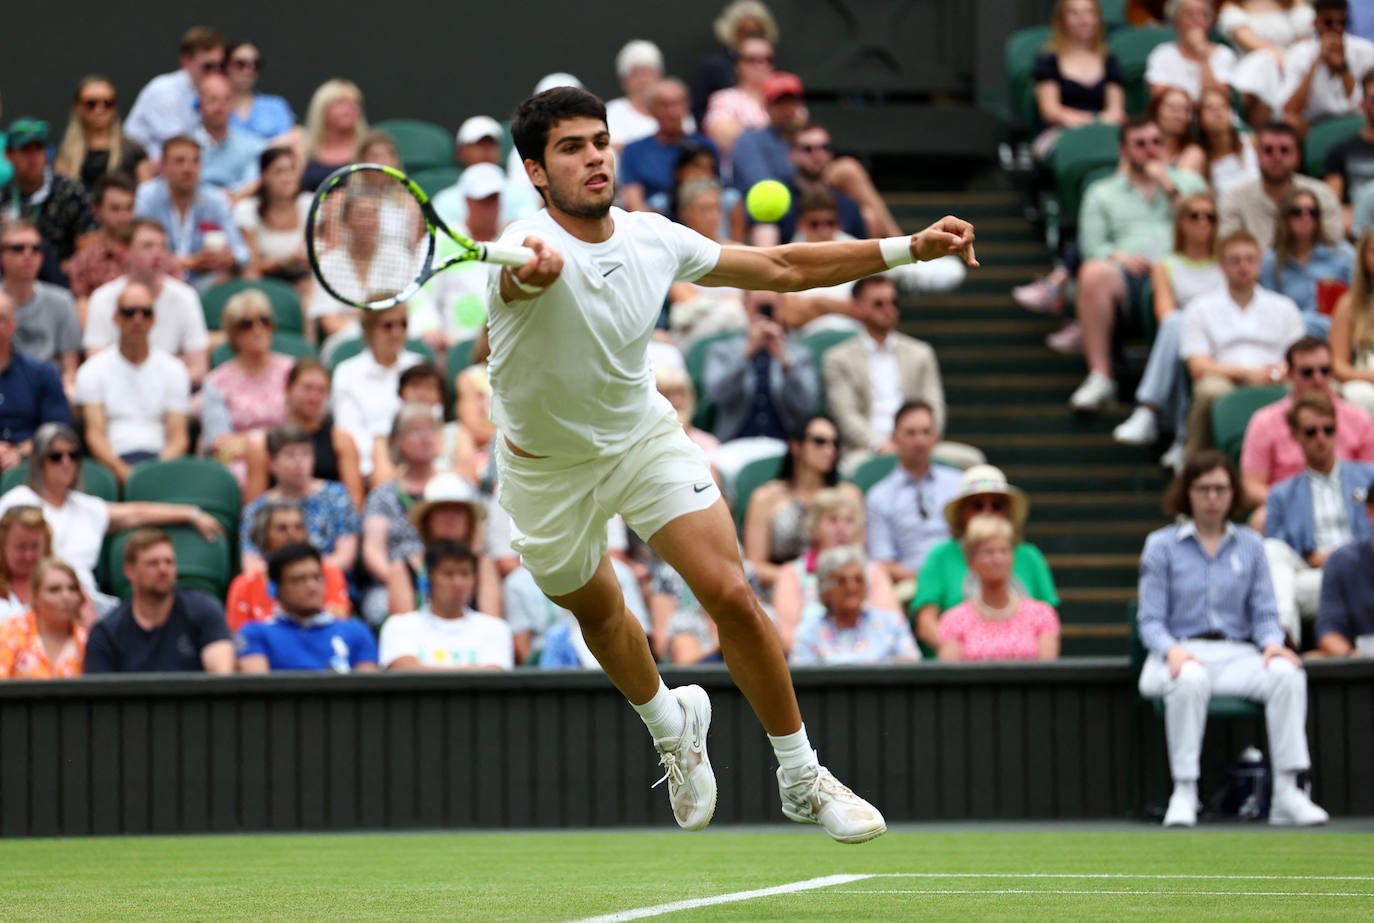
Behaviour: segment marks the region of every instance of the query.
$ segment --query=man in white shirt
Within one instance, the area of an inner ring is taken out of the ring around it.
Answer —
[[[196,26],[188,30],[182,37],[179,49],[179,69],[153,78],[139,93],[123,125],[124,134],[144,147],[148,156],[155,162],[161,159],[163,142],[175,136],[191,133],[197,124],[196,102],[200,80],[208,74],[222,73],[224,69],[225,43],[218,33],[208,27]]]
[[[1180,352],[1194,384],[1186,444],[1187,457],[1212,445],[1211,408],[1216,399],[1244,385],[1269,385],[1284,378],[1284,356],[1289,346],[1305,334],[1300,310],[1290,298],[1257,286],[1262,252],[1254,237],[1242,229],[1227,236],[1219,243],[1219,259],[1226,286],[1196,298],[1185,308]]]
[[[152,459],[170,459],[184,456],[189,448],[187,419],[190,408],[190,383],[184,367],[173,356],[150,346],[150,334],[155,316],[154,296],[148,287],[132,281],[120,292],[115,322],[119,332],[118,348],[105,350],[88,360],[77,373],[76,400],[84,415],[86,443],[92,456],[112,470],[121,483],[125,482],[135,463]]]
[[[1153,99],[1167,88],[1174,87],[1184,90],[1195,103],[1199,100],[1202,90],[1217,86],[1227,88],[1237,58],[1229,46],[1210,42],[1209,31],[1212,26],[1213,13],[1211,0],[1170,0],[1165,12],[1177,32],[1177,40],[1157,45],[1148,56],[1144,78]]]
[[[456,134],[455,159],[464,171],[477,164],[492,164],[505,171],[500,160],[505,131],[499,122],[487,115],[477,115],[468,118],[460,126]],[[436,211],[448,226],[456,228],[467,221],[466,197],[456,182],[434,195],[431,201]],[[528,181],[522,176],[517,181],[506,175],[503,187],[501,222],[503,226],[518,217],[511,202],[519,197],[511,195],[528,187]]]
[[[1326,118],[1358,112],[1363,95],[1361,83],[1364,76],[1374,65],[1374,42],[1346,33],[1349,16],[1346,0],[1315,0],[1315,34],[1289,47],[1284,56],[1284,80],[1280,95],[1284,102],[1283,118],[1304,138],[1313,122]]]
[[[193,384],[198,386],[208,372],[209,338],[200,297],[192,286],[166,273],[171,261],[165,229],[155,220],[141,218],[134,221],[126,255],[126,273],[98,288],[91,295],[87,311],[87,322],[82,344],[88,356],[112,346],[117,341],[116,303],[129,283],[136,283],[152,291],[155,309],[155,321],[149,333],[150,345],[181,360]]]
[[[384,622],[380,636],[379,663],[383,669],[421,671],[504,670],[514,668],[512,630],[505,621],[470,608],[476,585],[477,557],[466,544],[450,541],[431,542],[425,549],[421,594],[425,596],[423,582],[428,582],[428,603],[416,612],[392,616]]]
[[[714,812],[717,788],[706,750],[711,702],[699,685],[669,690],[658,671],[643,629],[627,610],[610,562],[604,522],[616,512],[676,571],[717,623],[723,656],[767,733],[776,756],[783,814],[798,823],[817,823],[839,842],[863,843],[887,830],[881,814],[822,767],[805,731],[778,636],[744,574],[734,523],[702,450],[690,441],[666,398],[656,391],[646,351],[669,287],[677,281],[771,292],[834,285],[915,261],[958,252],[975,266],[972,225],[949,217],[910,237],[755,248],[720,245],[656,214],[615,209],[615,162],[602,101],[584,90],[556,86],[520,103],[511,131],[527,175],[545,202],[545,209],[509,227],[501,241],[531,247],[535,255],[519,269],[502,269],[491,291],[489,333],[501,505],[510,513],[517,536],[512,544],[543,591],[577,618],[587,647],[645,723],[659,752],[675,819],[684,829],[704,829]]]

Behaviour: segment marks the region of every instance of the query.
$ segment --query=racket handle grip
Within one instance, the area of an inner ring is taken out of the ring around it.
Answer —
[[[496,243],[481,244],[483,251],[482,261],[510,267],[518,267],[523,265],[534,257],[534,251],[527,247]]]

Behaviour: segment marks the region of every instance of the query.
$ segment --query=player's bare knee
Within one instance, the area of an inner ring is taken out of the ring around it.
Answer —
[[[706,610],[719,624],[745,622],[758,619],[766,620],[766,616],[762,611],[756,595],[741,573],[737,578],[733,577],[721,579],[698,594],[698,599]]]

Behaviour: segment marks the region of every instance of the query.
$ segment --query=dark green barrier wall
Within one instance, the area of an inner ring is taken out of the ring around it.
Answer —
[[[659,774],[646,731],[600,674],[522,673],[471,677],[410,676],[94,679],[46,683],[0,683],[0,836],[234,831],[672,825],[664,793],[649,787]],[[1083,818],[1123,816],[1138,807],[1153,772],[1132,773],[1132,766],[1156,766],[1161,731],[1154,721],[1140,722],[1124,658],[1040,665],[798,672],[797,683],[808,725],[826,763],[895,821],[984,818]],[[1309,730],[1317,773],[1317,797],[1334,814],[1374,814],[1374,663],[1313,665]],[[721,671],[671,675],[669,682],[700,681],[714,696],[711,754],[720,784],[717,823],[779,821],[771,752],[747,705]],[[1263,730],[1252,723],[1213,729],[1204,766],[1208,775],[1251,741],[1263,745]]]

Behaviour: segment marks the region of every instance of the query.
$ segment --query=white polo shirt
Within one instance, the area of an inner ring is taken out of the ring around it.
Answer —
[[[1242,308],[1233,300],[1227,287],[1196,296],[1184,310],[1180,357],[1185,360],[1195,356],[1209,356],[1218,362],[1252,368],[1282,363],[1289,346],[1305,334],[1301,311],[1288,296],[1256,287],[1248,305]]]
[[[107,437],[115,453],[120,456],[139,451],[159,453],[167,443],[166,413],[190,414],[190,381],[185,365],[163,350],[152,349],[144,362],[134,365],[117,348],[105,349],[89,359],[79,368],[76,379],[76,402],[80,405],[103,404],[106,421]]]
[[[1145,77],[1146,84],[1176,87],[1185,91],[1194,102],[1199,101],[1202,81],[1201,67],[1197,62],[1187,59],[1181,54],[1177,42],[1166,42],[1155,47],[1148,56]],[[1223,83],[1229,83],[1237,59],[1231,48],[1217,43],[1209,56],[1208,63],[1215,79]]]
[[[154,301],[155,317],[148,337],[151,347],[178,357],[189,351],[205,350],[208,346],[209,339],[200,298],[193,286],[166,275]],[[93,291],[90,297],[82,346],[89,352],[116,345],[118,338],[115,316],[118,300],[129,282],[128,275],[121,275]]]
[[[563,255],[564,267],[558,280],[537,298],[504,303],[495,276],[489,295],[490,376],[493,388],[493,421],[517,448],[534,455],[590,459],[622,450],[673,410],[657,391],[647,356],[649,341],[672,283],[695,281],[715,268],[720,256],[720,245],[657,214],[610,209],[615,231],[606,242],[591,244],[571,236],[544,211],[510,226],[500,240],[518,246],[528,234],[542,239]]]
[[[1301,114],[1308,122],[1325,117],[1358,113],[1363,94],[1361,81],[1364,74],[1374,67],[1374,42],[1347,33],[1344,37],[1344,50],[1349,73],[1354,76],[1352,89],[1348,95],[1341,75],[1333,73],[1325,64],[1319,64],[1312,76],[1306,104]],[[1314,36],[1288,47],[1284,56],[1283,81],[1280,96],[1284,104],[1293,96],[1320,54],[1320,39]]]
[[[461,618],[445,619],[435,615],[427,608],[413,613],[392,616],[383,623],[379,646],[379,664],[384,668],[403,656],[414,656],[423,666],[462,668],[493,667],[512,670],[514,663],[513,632],[504,620],[470,609]]]
[[[376,436],[389,434],[394,418],[401,405],[398,389],[401,374],[407,369],[424,361],[423,355],[403,350],[391,366],[382,366],[376,359],[371,349],[365,347],[360,353],[339,363],[332,375],[332,395],[335,423],[355,440],[359,454],[361,472],[365,477],[371,474],[373,467],[373,445]]]

